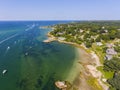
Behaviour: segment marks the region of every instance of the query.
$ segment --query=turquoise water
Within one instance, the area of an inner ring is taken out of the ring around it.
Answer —
[[[27,22],[12,22],[8,21],[10,22],[0,22],[0,90],[59,90],[54,86],[55,81],[60,80],[66,80],[67,77],[73,65],[74,59],[76,58],[75,49],[73,46],[65,44],[57,43],[59,42],[44,43],[43,40],[47,38],[46,35],[50,30],[51,29],[41,29],[38,27],[43,26],[52,25],[60,23],[68,23],[64,21],[41,21],[35,22],[31,21]],[[2,75],[2,71],[5,69],[8,71],[5,75]]]

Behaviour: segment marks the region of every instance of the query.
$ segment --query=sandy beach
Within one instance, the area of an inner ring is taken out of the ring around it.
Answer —
[[[99,59],[97,55],[93,52],[91,54],[92,58],[94,61],[95,65],[86,65],[87,68],[92,75],[93,77],[97,78],[98,81],[101,86],[102,86],[103,90],[108,90],[109,87],[101,81],[102,79],[102,74],[98,69],[97,71],[97,67],[102,66],[102,64],[101,64]]]
[[[43,41],[48,43],[52,41],[57,41],[61,43],[64,43],[76,46],[78,48],[77,51],[78,52],[81,59],[78,63],[82,65],[83,66],[83,70],[81,71],[80,69],[80,74],[78,74],[78,75],[73,82],[73,86],[77,88],[77,90],[108,90],[109,87],[102,81],[102,74],[98,69],[97,71],[97,67],[101,66],[103,64],[101,64],[98,56],[92,51],[88,53],[88,52],[85,51],[89,50],[83,45],[79,45],[75,43],[63,41],[59,40],[53,36],[48,33],[48,35],[47,33],[48,39]],[[93,79],[93,83],[91,83],[92,81]]]
[[[97,70],[97,67],[102,65],[99,61],[99,59],[97,55],[93,52],[89,53],[84,50],[85,49],[79,48],[78,49],[78,53],[80,54],[80,58],[79,62],[83,67],[84,68],[81,72],[76,78],[73,84],[76,88],[77,87],[78,90],[108,90],[109,87],[103,82],[101,81],[102,79],[102,74],[101,72]]]

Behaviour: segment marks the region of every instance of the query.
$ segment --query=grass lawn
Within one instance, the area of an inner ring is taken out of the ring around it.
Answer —
[[[109,78],[113,78],[114,72],[110,72],[106,71],[103,70],[103,66],[101,66],[97,68],[100,72],[101,71],[104,77],[104,78],[109,79]]]

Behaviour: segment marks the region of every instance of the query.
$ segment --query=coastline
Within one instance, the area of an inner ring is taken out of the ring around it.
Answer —
[[[50,32],[48,34],[47,33],[48,39],[43,41],[43,42],[48,43],[54,41],[58,41],[58,42],[72,45],[78,48],[78,52],[80,55],[81,51],[82,50],[86,55],[86,56],[84,57],[82,57],[84,60],[83,60],[79,62],[83,67],[85,69],[80,72],[80,76],[79,74],[74,81],[75,84],[72,86],[76,86],[74,87],[78,88],[78,90],[97,90],[95,89],[100,90],[108,90],[109,87],[102,81],[102,76],[103,76],[101,72],[98,70],[97,71],[97,67],[102,66],[102,64],[100,62],[99,58],[94,51],[91,51],[84,46],[86,45],[81,44],[83,45],[79,45],[75,43],[64,41],[58,39],[52,35],[51,36]],[[92,85],[91,82],[92,80],[89,81],[88,79],[91,78],[95,80],[95,82],[92,82],[96,84],[96,86],[90,86]],[[80,82],[76,84],[75,81]],[[88,56],[86,57],[89,57],[89,59],[85,57]],[[83,83],[84,81],[84,85]],[[85,61],[85,59],[86,58],[86,59]]]

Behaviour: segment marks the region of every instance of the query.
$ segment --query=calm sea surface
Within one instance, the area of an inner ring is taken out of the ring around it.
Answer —
[[[38,27],[43,26],[52,25],[62,23],[68,23],[65,21],[32,21],[26,22],[28,21],[22,22],[24,21],[18,22],[19,21],[13,22],[8,21],[4,22],[0,22],[0,90],[57,90],[57,89],[54,84],[55,81],[60,80],[65,80],[67,77],[70,71],[74,61],[76,57],[75,50],[73,46],[65,44],[61,44],[57,42],[45,43],[44,44],[43,40],[47,39],[46,34],[51,30],[49,29],[41,29]],[[2,74],[3,70],[7,70],[7,71],[4,75]]]

